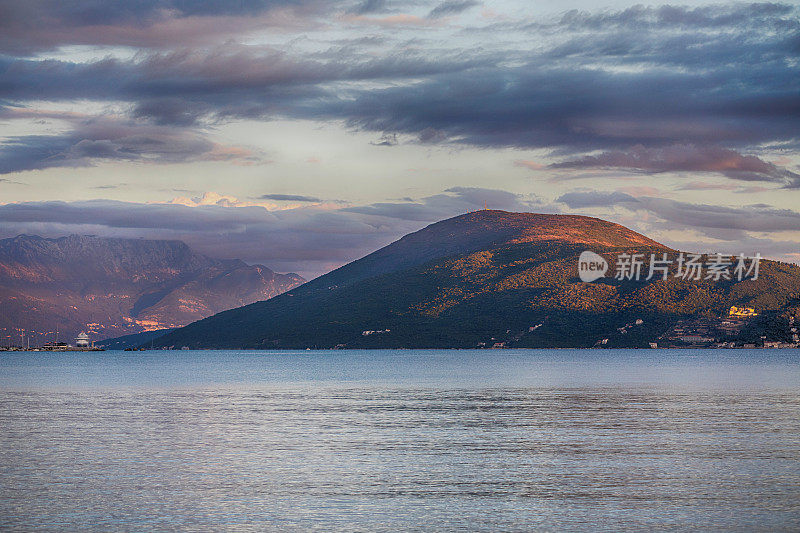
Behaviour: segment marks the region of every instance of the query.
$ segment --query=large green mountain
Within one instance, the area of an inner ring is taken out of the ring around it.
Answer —
[[[577,260],[581,252],[588,249],[605,256],[612,270],[617,253],[677,253],[665,246],[617,224],[590,217],[485,211],[470,213],[430,225],[371,254],[272,299],[217,314],[177,330],[155,341],[157,346],[202,348],[326,348],[340,346],[351,348],[402,347],[473,347],[504,342],[506,346],[529,347],[593,346],[603,338],[612,339],[608,346],[645,346],[682,318],[722,317],[732,305],[755,307],[763,313],[795,313],[800,292],[800,266],[762,260],[758,280],[691,281],[672,276],[665,280],[617,280],[610,276],[587,284],[577,278]],[[618,329],[639,320],[641,324],[623,336]]]

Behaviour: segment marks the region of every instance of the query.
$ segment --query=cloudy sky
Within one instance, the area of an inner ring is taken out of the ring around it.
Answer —
[[[475,1],[161,0],[10,0],[0,4],[0,238],[23,233],[57,236],[71,233],[181,239],[208,255],[239,258],[312,278],[432,222],[483,207],[521,211],[589,214],[622,223],[667,244],[691,251],[749,253],[800,263],[800,7],[790,3],[707,3],[635,5],[617,1]]]

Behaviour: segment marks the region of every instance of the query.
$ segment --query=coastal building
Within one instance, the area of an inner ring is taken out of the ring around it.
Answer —
[[[82,331],[75,339],[76,347],[83,348],[89,347],[90,345],[89,337],[86,333]]]
[[[734,317],[753,317],[759,315],[754,308],[746,307],[740,307],[732,306],[729,311],[729,316]]]
[[[51,342],[44,344],[41,348],[42,351],[66,351],[69,347],[68,343],[60,342]]]

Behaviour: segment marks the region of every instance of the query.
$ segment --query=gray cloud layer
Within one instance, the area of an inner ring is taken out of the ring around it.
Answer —
[[[633,210],[647,211],[670,223],[671,228],[706,230],[724,230],[731,233],[705,232],[717,238],[732,240],[741,238],[745,232],[767,232],[800,231],[800,213],[787,209],[779,209],[762,204],[734,207],[691,203],[656,197],[636,197],[620,192],[588,191],[574,191],[561,196],[555,201],[565,203],[570,209],[578,209],[621,206]]]
[[[32,135],[11,137],[0,146],[0,174],[57,167],[87,167],[100,160],[145,161],[159,163],[176,163],[191,160],[236,160],[246,163],[256,162],[259,158],[255,155],[239,149],[231,150],[215,143],[202,134],[176,128],[111,119],[73,120],[74,128],[68,133],[57,135]]]
[[[12,1],[0,3],[0,51],[23,55],[49,50],[65,45],[118,45],[157,48],[175,46],[200,45],[210,40],[230,38],[254,29],[291,25],[304,26],[312,23],[314,18],[330,12],[337,4],[315,0],[239,0],[235,1],[203,0],[104,0],[100,2],[91,0],[34,0]]]
[[[649,172],[693,169],[715,150],[746,150],[777,143],[797,147],[800,134],[800,71],[800,16],[797,8],[780,4],[732,4],[696,9],[668,6],[597,13],[570,12],[553,22],[519,21],[464,28],[459,35],[483,46],[448,48],[422,40],[411,45],[399,38],[357,40],[308,53],[210,39],[205,46],[190,48],[175,42],[158,51],[144,51],[129,60],[110,58],[79,63],[10,55],[0,58],[0,101],[67,101],[80,98],[129,104],[132,119],[201,133],[206,124],[221,120],[291,118],[344,121],[353,128],[378,132],[391,140],[397,135],[427,143],[447,142],[484,147],[549,148],[566,155],[601,150],[608,154],[568,160],[566,166],[618,166]],[[59,2],[42,2],[51,12],[47,24],[63,32],[25,31],[27,9],[15,2],[5,20],[5,50],[55,46],[54,39],[79,33],[104,45],[102,35],[77,31],[87,25],[96,31],[162,23],[162,18],[226,22],[228,17],[251,18],[286,10],[310,20],[337,11],[396,12],[399,5],[374,2],[326,5],[307,2],[180,3],[152,1],[134,5],[65,7]],[[69,133],[62,139],[12,139],[0,155],[0,167],[8,170],[40,167],[41,155],[76,145],[82,140]],[[718,172],[736,179],[755,179],[797,186],[797,175],[740,154],[741,168],[724,168]],[[466,11],[474,2],[431,3],[431,17]],[[127,146],[105,150],[106,157],[127,157]],[[490,37],[501,30],[509,35],[505,45],[493,44]],[[69,156],[51,159],[71,165]],[[683,150],[684,163],[671,156]]]
[[[459,187],[439,194],[417,200],[334,209],[310,206],[270,212],[260,207],[238,207],[219,205],[192,207],[176,204],[145,204],[104,200],[77,202],[29,202],[0,205],[0,238],[23,233],[34,233],[53,236],[76,232],[130,237],[177,238],[214,257],[233,258],[262,263],[279,270],[298,272],[308,276],[314,276],[364,255],[406,234],[434,221],[482,208],[486,200],[493,208],[513,210],[550,209],[538,199],[525,198],[505,191]]]
[[[752,155],[746,156],[735,151],[717,146],[700,147],[692,145],[676,145],[660,148],[649,148],[639,145],[627,151],[617,151],[605,152],[598,155],[590,155],[550,165],[550,168],[579,169],[593,168],[610,169],[616,168],[651,173],[678,172],[686,171],[693,172],[716,172],[733,179],[748,181],[763,181],[781,183],[790,188],[800,187],[800,174],[779,167]]]
[[[286,194],[265,194],[261,196],[260,195],[260,199],[266,199],[278,201],[308,202],[313,203],[318,203],[323,201],[319,198],[302,195]]]
[[[430,11],[428,17],[434,19],[461,13],[480,4],[480,2],[473,0],[448,0],[443,2]]]
[[[78,202],[30,202],[0,205],[0,237],[31,233],[55,236],[76,232],[115,236],[181,239],[203,252],[216,257],[238,258],[267,265],[281,271],[295,271],[307,276],[315,276],[368,253],[406,234],[438,220],[482,208],[486,201],[491,208],[513,211],[560,212],[561,208],[536,197],[527,197],[495,189],[457,187],[425,198],[332,209],[312,206],[270,212],[260,207],[235,207],[229,204],[192,207],[175,204],[147,204],[102,200]],[[617,206],[634,211],[645,211],[656,217],[649,222],[661,229],[693,229],[714,238],[729,241],[731,247],[755,246],[764,254],[793,252],[784,240],[767,239],[751,234],[800,231],[800,212],[763,205],[729,207],[690,203],[654,197],[634,197],[620,192],[580,191],[563,195],[556,200],[573,210]]]

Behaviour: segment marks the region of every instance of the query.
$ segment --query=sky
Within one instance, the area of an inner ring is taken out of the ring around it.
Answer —
[[[623,224],[663,243],[686,251],[755,255],[800,263],[800,7],[794,3],[736,3],[634,4],[623,2],[428,0],[397,2],[390,0],[321,1],[317,0],[10,0],[0,4],[0,239],[24,233],[55,237],[73,233],[138,238],[180,239],[209,256],[240,259],[312,278],[366,254],[432,222],[482,208],[595,216]]]

